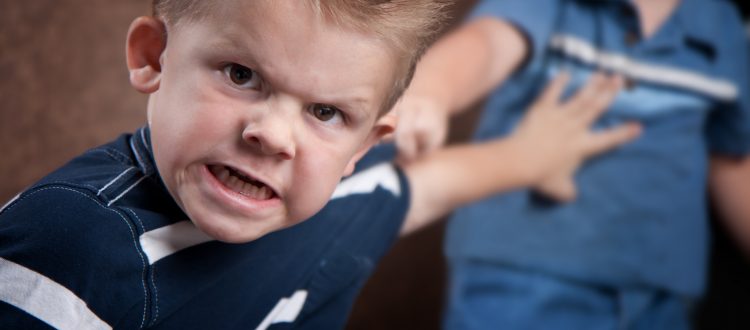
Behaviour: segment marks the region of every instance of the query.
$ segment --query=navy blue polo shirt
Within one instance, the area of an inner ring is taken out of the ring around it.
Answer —
[[[331,329],[343,326],[356,294],[381,256],[396,238],[407,210],[409,192],[403,173],[388,163],[378,163],[358,171],[340,183],[329,203],[314,217],[298,225],[272,233],[250,243],[229,244],[216,241],[197,230],[171,198],[156,171],[150,149],[148,129],[140,129],[132,135],[124,135],[109,144],[90,150],[40,181],[5,206],[0,214],[0,322],[2,328],[24,329],[35,328],[104,329],[108,328],[241,329],[292,328]]]
[[[631,2],[623,0],[488,0],[482,2],[473,14],[474,19],[487,16],[502,19],[516,26],[528,38],[529,56],[523,67],[490,96],[474,137],[484,140],[508,134],[530,104],[552,77],[564,69],[571,73],[570,93],[585,83],[594,71],[616,72],[626,77],[629,83],[594,127],[598,129],[629,121],[640,121],[644,127],[643,135],[634,142],[587,162],[575,177],[580,192],[576,202],[563,205],[554,204],[525,189],[491,197],[456,212],[448,227],[446,248],[449,258],[483,260],[491,263],[547,273],[603,285],[647,287],[667,290],[686,295],[697,295],[703,290],[707,254],[706,191],[708,157],[711,152],[739,156],[747,154],[750,147],[750,121],[748,44],[738,13],[727,0],[682,0],[671,16],[652,37],[642,38],[637,10]]]

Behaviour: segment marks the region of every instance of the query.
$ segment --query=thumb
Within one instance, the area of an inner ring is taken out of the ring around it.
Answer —
[[[572,177],[559,177],[537,187],[536,191],[553,200],[562,203],[572,202],[577,196],[577,189]]]
[[[577,189],[573,180],[570,176],[569,178],[562,179],[558,184],[555,191],[552,192],[552,196],[548,196],[559,202],[564,203],[573,201],[577,196]]]

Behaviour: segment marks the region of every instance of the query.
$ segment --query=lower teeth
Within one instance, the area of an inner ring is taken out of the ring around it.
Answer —
[[[270,198],[272,194],[270,192],[269,188],[263,186],[259,187],[242,179],[235,175],[231,174],[227,168],[215,170],[214,175],[229,188],[233,191],[247,197],[260,200],[266,200]]]

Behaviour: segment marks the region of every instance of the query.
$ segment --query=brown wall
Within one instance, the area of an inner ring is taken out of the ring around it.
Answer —
[[[148,3],[144,1],[132,1],[38,0],[30,1],[0,0],[0,150],[4,151],[0,164],[0,199],[3,203],[25,187],[84,150],[112,139],[120,133],[141,126],[145,119],[145,98],[129,87],[124,55],[125,36],[130,22],[134,17],[148,13]]]

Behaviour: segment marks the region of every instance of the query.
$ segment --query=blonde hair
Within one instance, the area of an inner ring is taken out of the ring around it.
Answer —
[[[434,38],[446,16],[444,9],[450,0],[307,0],[313,9],[326,20],[365,33],[372,34],[390,46],[397,57],[400,65],[397,77],[381,109],[381,115],[392,108],[408,86],[413,76],[418,61]],[[192,0],[153,0],[153,14],[172,26],[182,19],[196,20],[204,17],[203,13],[211,12],[212,7],[220,5],[220,1]]]

